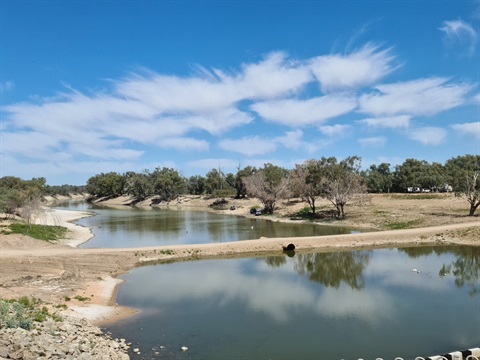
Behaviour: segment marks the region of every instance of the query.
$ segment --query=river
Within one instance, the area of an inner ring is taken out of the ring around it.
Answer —
[[[131,359],[138,359],[339,359],[393,359],[398,356],[410,359],[480,346],[480,247],[451,246],[301,254],[240,259],[206,260],[150,265],[134,269],[122,277],[126,282],[120,286],[117,297],[119,304],[139,309],[138,315],[105,327],[114,336],[132,342]],[[159,210],[116,210],[96,207],[97,216],[81,220],[82,225],[93,227],[95,247],[138,246],[189,243],[189,233],[199,237],[195,242],[232,241],[259,237],[265,231],[282,225],[282,234],[304,234],[292,225],[199,212]],[[133,348],[139,348],[140,354],[134,353]],[[181,351],[182,346],[188,347],[188,351]]]

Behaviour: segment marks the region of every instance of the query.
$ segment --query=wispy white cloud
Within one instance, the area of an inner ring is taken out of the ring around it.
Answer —
[[[359,49],[343,54],[334,54],[302,60],[293,59],[283,52],[270,53],[257,62],[243,64],[236,70],[207,69],[199,67],[189,76],[166,75],[146,70],[109,82],[110,88],[83,93],[69,86],[53,97],[45,98],[33,95],[29,101],[11,104],[1,107],[2,158],[18,159],[18,163],[58,163],[57,169],[64,168],[66,163],[84,163],[99,161],[106,164],[118,162],[120,170],[126,164],[142,164],[151,148],[156,147],[161,155],[163,150],[204,152],[206,159],[193,161],[184,165],[196,169],[210,169],[218,166],[235,169],[239,160],[216,159],[212,152],[217,148],[248,159],[248,164],[274,163],[284,166],[292,161],[274,153],[287,148],[297,158],[331,146],[335,139],[352,134],[359,123],[371,128],[400,130],[409,129],[412,117],[419,115],[433,115],[460,106],[480,103],[479,94],[470,94],[476,86],[468,83],[459,83],[443,77],[417,79],[412,81],[377,85],[399,66],[392,48],[382,49],[377,45],[367,44]],[[247,125],[269,130],[255,133],[264,135],[236,137],[236,130]],[[427,145],[434,144],[436,139],[419,139],[412,131],[407,134],[413,139]],[[13,82],[7,81],[0,84],[0,92],[12,90]],[[355,111],[368,115],[356,122],[350,119]],[[342,124],[326,125],[328,121],[337,117]],[[373,139],[362,139],[364,146],[375,144]],[[466,133],[464,127],[457,126],[451,129]],[[314,87],[319,84],[324,94]],[[16,169],[10,162],[9,169]],[[259,158],[271,155],[271,159]],[[376,146],[381,142],[378,136]]]
[[[463,135],[470,135],[474,137],[475,138],[480,140],[480,122],[473,122],[469,123],[464,123],[452,124],[451,127],[452,128],[459,133]]]
[[[323,134],[331,138],[341,138],[345,136],[351,132],[353,128],[351,125],[343,124],[336,124],[334,125],[327,125],[321,126],[319,127],[319,131]]]
[[[289,149],[297,150],[302,149],[308,152],[308,153],[312,153],[318,149],[319,145],[316,143],[307,142],[302,140],[303,136],[303,131],[299,129],[295,130],[286,132],[285,135],[274,138],[274,141],[280,144]]]
[[[366,147],[382,147],[386,144],[387,140],[385,137],[380,137],[382,136],[378,137],[374,137],[362,138],[358,140],[361,146]]]
[[[385,117],[371,118],[363,119],[357,121],[357,123],[366,125],[373,128],[390,128],[395,129],[408,128],[410,123],[411,117],[410,115],[400,115],[396,116]]]
[[[380,50],[379,45],[367,44],[358,50],[348,54],[336,54],[317,57],[311,60],[310,64],[312,71],[319,82],[322,90],[325,93],[333,91],[353,89],[373,84],[395,70],[397,66],[393,64],[395,57],[392,53],[392,49]]]
[[[248,157],[268,154],[273,152],[280,146],[290,149],[297,150],[302,149],[310,153],[314,152],[318,149],[318,145],[314,143],[306,142],[302,140],[303,134],[301,130],[298,129],[293,131],[287,131],[284,135],[270,138],[257,136],[249,136],[238,139],[225,139],[220,141],[218,145],[222,150],[239,153]]]
[[[442,144],[445,140],[447,136],[447,132],[445,129],[437,127],[420,127],[411,130],[408,135],[409,138],[418,142],[426,146],[436,146]]]
[[[471,56],[474,54],[476,46],[478,42],[478,35],[474,28],[469,24],[461,20],[452,20],[450,21],[444,21],[443,26],[438,29],[444,33],[444,38],[446,42],[450,46],[459,46],[465,49],[462,53]]]
[[[238,139],[224,139],[219,142],[218,146],[223,150],[240,153],[246,156],[250,157],[258,155],[264,155],[272,152],[276,150],[277,145],[269,139],[262,138],[258,136],[251,136]]]
[[[301,127],[309,125],[318,124],[322,123],[329,119],[348,113],[356,107],[356,99],[352,96],[346,96],[340,95],[336,96],[330,95],[304,100],[289,99],[275,100],[255,103],[250,107],[264,119],[293,127]]]
[[[360,110],[363,113],[379,116],[403,114],[416,115],[434,115],[461,105],[466,103],[466,97],[474,87],[470,84],[449,83],[449,79],[436,77],[437,78],[427,78],[391,84],[387,84],[375,86],[377,92],[363,95],[359,98]]]

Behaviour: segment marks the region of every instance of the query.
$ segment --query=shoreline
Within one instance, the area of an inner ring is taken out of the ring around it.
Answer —
[[[72,223],[82,218],[96,215],[88,211],[48,209],[39,222],[48,225],[57,225],[66,226],[70,231],[68,237],[57,244],[35,248],[33,252],[31,248],[19,247],[2,248],[0,252],[0,275],[4,266],[12,265],[13,269],[18,269],[18,264],[39,264],[37,275],[46,278],[55,276],[58,280],[69,280],[70,291],[76,289],[74,296],[89,298],[88,302],[71,300],[67,304],[69,314],[86,319],[97,326],[110,323],[135,315],[138,310],[116,304],[116,297],[120,284],[125,281],[117,277],[137,267],[162,262],[275,255],[283,255],[282,246],[294,243],[298,253],[314,251],[326,252],[333,251],[350,251],[360,249],[397,248],[412,246],[455,245],[465,245],[480,246],[480,240],[477,236],[462,238],[457,232],[480,231],[480,222],[477,217],[468,222],[451,223],[445,225],[399,230],[390,230],[337,235],[295,238],[266,238],[220,243],[195,244],[133,248],[100,248],[88,249],[78,248],[79,245],[91,239],[94,235],[91,229]],[[24,271],[31,275],[36,272],[25,265]],[[35,292],[35,288],[19,287],[25,291]],[[269,221],[282,221],[277,218]],[[237,215],[231,212],[226,213]]]

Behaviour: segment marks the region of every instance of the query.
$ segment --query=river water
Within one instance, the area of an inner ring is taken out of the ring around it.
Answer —
[[[480,247],[415,247],[414,248],[301,254],[286,256],[218,260],[207,260],[151,265],[134,269],[122,277],[126,282],[120,286],[117,298],[119,304],[140,309],[138,315],[105,327],[114,336],[132,342],[131,359],[360,359],[393,359],[398,356],[410,359],[480,346]],[[154,240],[157,246],[181,236],[187,226],[190,234],[195,231],[203,233],[204,242],[242,240],[242,235],[232,235],[238,225],[240,234],[263,227],[261,220],[230,217],[211,217],[202,213],[188,215],[175,210],[172,218],[201,218],[205,225],[172,225],[169,220],[159,220],[165,211],[142,211],[95,209],[99,216],[81,220],[97,221],[85,223],[108,244],[117,247],[117,237],[121,238],[122,246],[152,245],[150,240],[138,240],[138,227],[146,226],[144,232],[161,240]],[[133,215],[135,220],[147,225],[135,226],[129,236],[130,227],[124,224]],[[133,348],[138,348],[142,354],[133,354]],[[180,351],[182,346],[188,347],[188,351]]]
[[[194,210],[178,210],[174,207],[170,208],[142,208],[128,207],[120,208],[103,207],[82,202],[66,202],[57,207],[64,209],[94,211],[96,216],[80,219],[77,224],[91,228],[95,236],[89,241],[81,246],[82,248],[109,247],[138,247],[222,242],[257,239],[263,236],[271,238],[282,237],[318,236],[351,233],[350,229],[332,226],[321,226],[313,224],[298,224],[275,222],[260,219],[253,216],[248,218],[236,216],[217,214],[209,212]]]

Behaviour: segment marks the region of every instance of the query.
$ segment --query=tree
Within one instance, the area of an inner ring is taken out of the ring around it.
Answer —
[[[178,171],[172,168],[168,168],[164,167],[161,170],[158,166],[151,175],[152,182],[153,186],[153,192],[155,195],[159,195],[162,201],[170,201],[177,198],[180,194],[184,192],[185,188],[185,180],[178,172]]]
[[[101,173],[96,175],[92,177],[87,180],[86,191],[92,196],[96,198],[105,197],[117,197],[123,195],[124,190],[125,180],[124,176],[115,172],[110,172],[108,173]]]
[[[191,176],[186,182],[187,193],[193,195],[200,195],[204,194],[206,187],[206,180],[204,177],[197,175],[193,176]]]
[[[288,185],[289,183],[289,172],[286,170],[277,166],[267,163],[263,168],[257,171],[254,175],[244,178],[244,183],[248,194],[259,199],[264,206],[264,212],[272,214],[274,212],[277,200],[286,197],[289,191]]]
[[[0,212],[12,215],[20,215],[27,223],[31,223],[34,217],[38,215],[42,210],[42,200],[45,190],[46,179],[42,177],[40,178],[33,178],[30,180],[25,180],[15,177],[8,176],[0,179]]]
[[[244,169],[240,169],[240,164],[237,168],[237,173],[235,177],[235,182],[234,187],[236,191],[236,196],[234,197],[238,199],[241,198],[245,198],[247,195],[247,190],[245,186],[244,179],[255,174],[257,170],[255,167],[249,166],[245,167]]]
[[[361,158],[354,156],[345,159],[338,163],[335,157],[327,158],[322,157],[321,161],[324,175],[323,190],[324,196],[334,205],[337,211],[337,218],[345,219],[344,206],[358,194],[366,192],[366,188],[359,173],[361,162]]]
[[[390,164],[386,163],[382,163],[379,165],[371,165],[369,169],[363,173],[366,183],[369,192],[376,193],[389,193],[392,187],[393,183],[393,175],[390,170]]]
[[[136,199],[141,201],[145,199],[149,196],[153,195],[153,186],[152,182],[150,178],[151,174],[148,170],[145,170],[141,173],[129,172],[125,173],[125,193],[132,196]]]
[[[324,194],[323,190],[324,186],[324,176],[323,167],[321,161],[311,159],[313,160],[307,160],[301,165],[296,165],[295,169],[292,171],[291,180],[291,188],[294,194],[301,197],[308,203],[312,211],[313,218],[316,214],[316,201]]]
[[[463,195],[470,205],[469,216],[474,216],[476,210],[480,204],[480,155],[465,155],[450,159],[446,162],[445,166],[449,181],[455,191]]]
[[[393,186],[396,192],[404,192],[407,187],[417,187],[421,189],[429,189],[445,185],[444,169],[442,165],[438,163],[429,164],[426,160],[406,159],[402,165],[397,165],[394,174],[394,182]]]
[[[217,192],[226,188],[225,175],[221,169],[216,169],[214,168],[206,174],[206,185],[205,183],[206,191],[207,193],[213,195]]]

